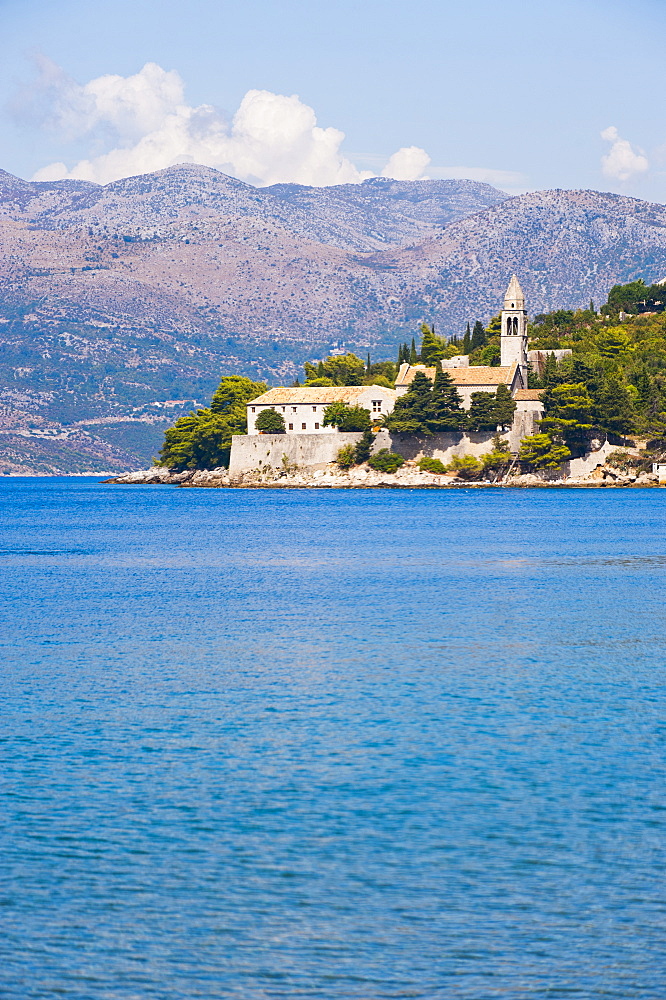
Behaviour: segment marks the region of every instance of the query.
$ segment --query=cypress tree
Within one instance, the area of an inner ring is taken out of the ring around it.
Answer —
[[[470,326],[468,321],[465,334],[463,338],[462,349],[463,355],[469,355],[471,348],[471,339]]]
[[[557,362],[554,354],[551,351],[547,356],[544,365],[542,377],[543,384],[547,389],[557,381]]]
[[[369,377],[370,374],[371,362],[370,356],[370,353],[368,351],[367,358],[367,362],[366,373]]]
[[[485,346],[487,339],[486,333],[482,323],[477,320],[474,325],[474,326],[471,338],[471,350],[473,351],[478,348]]]
[[[413,337],[411,343],[411,348],[409,357],[409,361],[410,365],[416,365],[418,362],[418,356],[416,350],[415,341]]]
[[[496,392],[494,413],[496,425],[505,427],[512,424],[516,407],[516,403],[512,396],[508,387],[504,384],[500,384]]]

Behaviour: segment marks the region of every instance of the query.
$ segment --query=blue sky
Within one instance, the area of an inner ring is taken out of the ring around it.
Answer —
[[[102,181],[183,160],[202,160],[259,185],[283,179],[326,184],[383,172],[393,176],[465,176],[488,180],[509,190],[580,187],[614,191],[666,202],[666,59],[666,4],[661,0],[554,0],[550,2],[459,0],[339,0],[335,3],[183,0],[84,0],[0,0],[1,62],[0,166],[23,177],[79,176]]]

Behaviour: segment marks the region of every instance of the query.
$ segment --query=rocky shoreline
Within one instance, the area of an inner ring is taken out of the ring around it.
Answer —
[[[102,480],[104,483],[118,485],[171,485],[183,488],[318,488],[341,489],[401,488],[417,489],[476,488],[562,488],[655,487],[659,485],[658,477],[652,473],[623,472],[611,466],[600,466],[584,477],[563,477],[554,472],[516,474],[498,481],[480,480],[472,481],[460,479],[451,474],[442,475],[420,471],[414,463],[409,462],[392,474],[376,472],[366,466],[361,466],[345,471],[333,464],[326,468],[313,471],[293,468],[288,470],[268,468],[248,472],[232,478],[226,468],[207,470],[196,470],[174,473],[163,467],[155,467]]]

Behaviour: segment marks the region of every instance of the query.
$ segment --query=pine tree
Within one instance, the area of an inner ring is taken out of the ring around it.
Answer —
[[[422,364],[431,366],[436,364],[446,354],[446,342],[437,338],[431,328],[426,324],[422,324],[421,328],[422,334],[422,341],[420,355]]]
[[[635,425],[635,413],[630,394],[617,376],[609,375],[594,399],[594,411],[595,421],[602,429],[613,434],[624,436],[632,431]]]
[[[471,394],[470,407],[468,415],[468,424],[470,429],[474,431],[491,430],[495,430],[497,426],[496,411],[496,394],[479,391]]]
[[[432,390],[430,404],[430,414],[428,425],[432,432],[463,429],[466,422],[466,416],[461,406],[462,400],[452,379],[448,372],[438,365],[436,369],[435,379]]]
[[[385,426],[391,431],[396,433],[413,435],[424,434],[430,435],[429,421],[431,414],[432,392],[432,383],[423,372],[419,371],[415,375],[406,393],[397,399],[393,410],[386,419]]]
[[[462,349],[462,355],[469,355],[471,348],[471,339],[470,326],[468,321],[465,334],[463,338]]]

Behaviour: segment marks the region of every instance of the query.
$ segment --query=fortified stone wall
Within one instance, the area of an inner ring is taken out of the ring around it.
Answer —
[[[278,469],[285,466],[298,466],[314,470],[323,468],[335,460],[339,448],[348,443],[355,445],[361,438],[361,433],[349,433],[339,432],[332,434],[323,434],[319,433],[241,435],[233,436],[229,472],[231,477],[267,466]]]
[[[233,437],[229,472],[232,478],[243,473],[269,466],[276,469],[296,466],[313,470],[322,469],[335,460],[338,450],[345,444],[355,445],[362,437],[361,433],[338,433],[332,434],[301,434],[295,435],[277,434],[246,435]],[[399,454],[408,459],[417,459],[423,456],[435,457],[448,464],[454,456],[472,455],[478,457],[492,449],[493,432],[456,432],[444,433],[422,438],[393,435],[386,431],[380,431],[376,436],[373,452],[386,448]],[[502,435],[508,441],[509,435]]]

